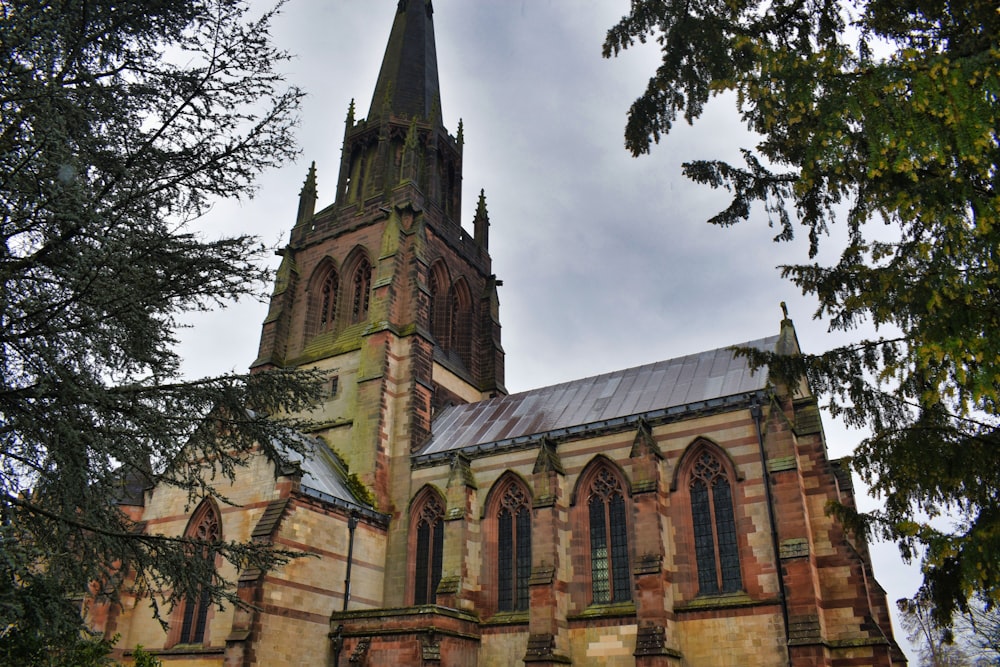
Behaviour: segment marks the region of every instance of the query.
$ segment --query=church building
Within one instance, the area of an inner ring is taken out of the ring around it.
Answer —
[[[431,0],[400,0],[367,115],[349,108],[333,201],[318,208],[316,168],[309,168],[251,368],[321,368],[329,374],[327,398],[312,415],[316,428],[303,436],[308,452],[294,467],[278,469],[261,454],[220,490],[232,506],[208,500],[190,509],[185,492],[157,486],[124,503],[146,532],[269,543],[308,555],[272,572],[234,571],[226,562],[216,564],[249,606],[219,608],[193,598],[173,610],[167,631],[151,618],[148,599],[136,592],[117,606],[91,609],[91,622],[109,636],[118,635],[119,659],[128,664],[138,644],[167,666],[298,667],[390,666],[479,667],[590,665],[654,667],[892,667],[906,662],[893,637],[885,592],[874,579],[867,545],[825,512],[830,502],[854,505],[850,471],[844,462],[828,459],[817,401],[805,384],[787,386],[727,347],[515,394],[506,392],[496,276],[489,252],[490,220],[482,193],[469,232],[461,225],[463,132],[449,133],[442,120]],[[798,355],[797,335],[787,314],[772,334],[732,344]]]

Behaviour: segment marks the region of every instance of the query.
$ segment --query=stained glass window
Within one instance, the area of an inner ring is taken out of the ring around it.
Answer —
[[[702,452],[694,465],[691,477],[690,492],[699,588],[699,594],[715,594],[736,592],[742,588],[735,520],[731,486],[725,470],[717,458],[708,452]]]
[[[436,600],[436,591],[441,578],[443,546],[443,508],[437,498],[431,496],[422,505],[416,522],[417,539],[415,559],[414,605],[433,604]]]
[[[632,590],[628,554],[627,526],[624,495],[620,481],[610,470],[603,469],[597,473],[591,487],[588,502],[590,542],[592,597],[594,603],[604,603],[628,601],[632,599]]]
[[[519,484],[511,484],[505,491],[500,502],[500,508],[497,515],[498,534],[497,585],[499,611],[527,610],[529,599],[528,588],[531,566],[531,528],[530,507],[527,495]]]

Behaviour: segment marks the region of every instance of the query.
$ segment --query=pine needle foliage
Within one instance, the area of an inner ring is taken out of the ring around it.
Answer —
[[[746,220],[754,206],[763,207],[781,242],[805,232],[810,242],[806,262],[781,266],[783,275],[820,302],[816,315],[836,331],[874,325],[875,333],[823,354],[785,360],[758,354],[753,359],[791,377],[807,376],[815,390],[830,396],[830,410],[851,425],[871,429],[852,457],[854,468],[885,502],[884,510],[852,517],[859,529],[897,541],[905,558],[922,558],[924,594],[942,622],[977,594],[994,603],[1000,601],[1000,493],[1000,191],[1000,17],[995,0],[632,0],[630,12],[606,34],[605,57],[650,40],[661,48],[662,62],[629,112],[624,145],[638,157],[669,132],[679,116],[692,123],[715,93],[730,92],[748,129],[760,138],[755,148],[743,150],[744,165],[702,159],[683,166],[689,179],[732,192],[731,204],[710,220],[725,227]],[[835,247],[833,262],[820,264],[818,251],[833,223],[845,226],[846,243]]]
[[[86,592],[114,600],[125,580],[158,604],[157,614],[195,591],[208,590],[214,603],[238,603],[234,588],[190,553],[219,555],[241,569],[274,567],[289,556],[265,545],[228,542],[201,544],[192,538],[158,536],[129,520],[121,502],[157,484],[187,491],[192,507],[259,451],[277,461],[298,448],[295,419],[277,417],[302,411],[316,399],[321,386],[315,376],[282,371],[187,380],[180,375],[175,334],[180,316],[258,294],[269,278],[260,261],[266,250],[253,236],[206,238],[197,225],[219,198],[249,198],[257,174],[295,157],[293,129],[302,92],[285,84],[277,68],[288,57],[271,44],[268,30],[275,11],[254,17],[246,0],[0,0],[0,543],[0,662],[34,664],[18,647],[54,647],[80,636],[80,599]]]

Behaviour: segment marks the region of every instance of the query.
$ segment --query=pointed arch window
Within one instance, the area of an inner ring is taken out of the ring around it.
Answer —
[[[461,301],[457,289],[454,285],[449,293],[447,340],[446,348],[450,350],[457,350],[460,327],[459,321],[461,309]]]
[[[371,282],[371,266],[367,259],[362,259],[356,268],[354,274],[352,288],[351,313],[351,322],[356,323],[361,322],[367,319],[368,315],[370,300]]]
[[[336,315],[339,280],[335,271],[331,270],[322,283],[320,294],[320,304],[319,327],[322,331],[332,329],[335,321]]]
[[[202,587],[183,601],[180,621],[180,629],[177,641],[182,644],[203,644],[206,636],[208,617],[211,606],[211,597],[207,587]],[[217,508],[210,501],[204,501],[196,512],[185,535],[203,543],[217,542],[221,540],[221,521]],[[192,554],[192,558],[199,558],[207,562],[207,571],[215,571],[214,554],[206,545]]]
[[[690,491],[699,592],[704,595],[737,592],[742,587],[732,490],[726,469],[717,457],[706,450],[698,455],[691,472]]]
[[[440,289],[437,273],[432,270],[429,276],[429,287],[428,320],[431,333],[437,338],[436,313],[436,303]]]
[[[429,309],[428,318],[430,330],[437,344],[443,347],[447,342],[444,335],[445,328],[442,316],[442,291],[447,282],[447,275],[442,263],[438,261],[431,269],[429,276]]]
[[[531,568],[531,508],[526,490],[518,483],[510,483],[500,497],[496,514],[497,528],[497,611],[527,611],[529,602],[528,584]]]
[[[434,604],[436,600],[436,591],[441,579],[444,531],[443,526],[444,507],[436,496],[430,494],[421,505],[416,517],[415,528],[416,535],[414,575],[414,605]]]
[[[472,300],[468,284],[464,278],[459,278],[452,287],[449,293],[448,310],[448,348],[456,353],[466,368],[470,367],[472,352],[473,323],[472,318]]]
[[[602,468],[595,476],[591,484],[587,500],[589,519],[592,601],[597,604],[629,601],[633,598],[628,555],[628,538],[625,497],[620,479],[610,469]]]

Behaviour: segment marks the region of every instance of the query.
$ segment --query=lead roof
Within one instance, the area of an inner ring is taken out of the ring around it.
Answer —
[[[468,448],[487,449],[494,444],[521,438],[569,430],[579,426],[610,421],[667,409],[699,405],[719,399],[744,395],[764,390],[767,385],[767,368],[751,371],[745,358],[735,355],[734,348],[749,347],[773,351],[780,337],[776,335],[730,347],[717,349],[541,388],[475,403],[452,406],[442,411],[433,421],[431,438],[415,456],[425,457]]]

